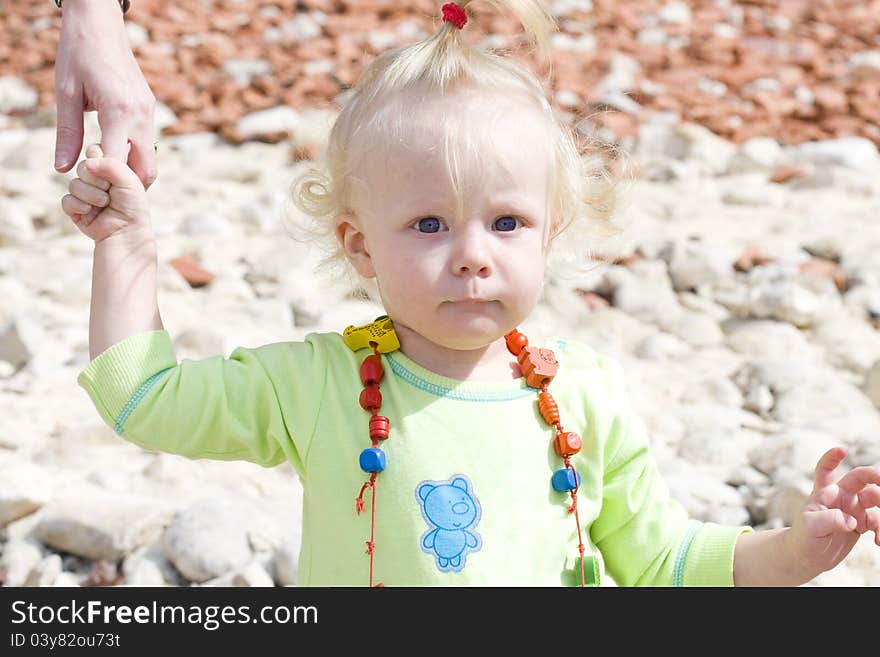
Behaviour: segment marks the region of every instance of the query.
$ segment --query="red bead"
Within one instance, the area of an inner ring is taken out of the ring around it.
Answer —
[[[518,356],[521,371],[526,380],[526,384],[531,387],[539,388],[550,383],[558,371],[558,363],[552,350],[543,348],[523,347]]]
[[[558,432],[554,442],[554,448],[556,452],[560,457],[571,456],[578,453],[581,449],[582,445],[582,441],[579,435],[574,432]]]
[[[528,345],[528,338],[524,335],[516,329],[505,335],[505,340],[508,351],[515,356],[519,355],[522,349]]]
[[[390,423],[388,418],[386,417],[376,415],[371,417],[369,425],[370,436],[371,440],[383,440],[387,439],[389,435]]]
[[[369,386],[380,383],[384,375],[384,369],[379,356],[374,354],[366,357],[363,362],[360,368],[360,376],[362,381],[365,386]]]
[[[382,400],[382,395],[378,388],[374,387],[369,387],[362,390],[358,401],[363,409],[372,412],[377,411],[381,408]]]

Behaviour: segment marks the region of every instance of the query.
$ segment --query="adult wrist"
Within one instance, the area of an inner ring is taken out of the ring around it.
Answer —
[[[123,14],[127,12],[130,7],[130,0],[117,0],[119,6]],[[62,5],[64,0],[54,0],[57,7],[63,9]],[[85,0],[65,0],[71,3],[77,4]]]

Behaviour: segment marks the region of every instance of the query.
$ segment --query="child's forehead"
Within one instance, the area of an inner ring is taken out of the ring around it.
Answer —
[[[463,175],[486,174],[516,176],[524,168],[537,172],[549,163],[552,146],[548,120],[535,108],[521,100],[517,101],[485,92],[470,93],[463,91],[444,96],[416,99],[403,97],[386,107],[387,122],[377,124],[380,134],[370,157],[372,170],[390,176],[439,175],[455,168]]]

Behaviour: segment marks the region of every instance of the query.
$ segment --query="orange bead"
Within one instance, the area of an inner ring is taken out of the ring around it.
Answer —
[[[579,435],[574,432],[558,432],[554,442],[554,448],[557,454],[561,457],[570,456],[578,453],[582,447],[582,441]]]
[[[369,427],[370,436],[371,440],[384,440],[389,437],[390,423],[388,418],[386,417],[376,415],[371,417]]]
[[[369,386],[380,383],[384,375],[384,369],[379,356],[374,354],[366,357],[363,362],[360,368],[360,376],[362,381],[365,386]]]
[[[381,408],[382,400],[382,395],[378,388],[373,387],[369,387],[362,390],[358,401],[363,409],[372,412],[377,411]]]
[[[513,331],[505,335],[505,339],[506,345],[510,353],[512,353],[515,357],[519,355],[522,349],[528,345],[528,338],[523,334],[514,329]]]
[[[558,370],[559,365],[552,350],[543,348],[527,347],[522,348],[518,356],[520,368],[528,386],[538,388],[548,384],[552,381]]]
[[[547,423],[551,425],[554,425],[560,421],[560,417],[558,407],[555,401],[548,391],[543,391],[538,395],[539,403],[539,409],[542,416]]]

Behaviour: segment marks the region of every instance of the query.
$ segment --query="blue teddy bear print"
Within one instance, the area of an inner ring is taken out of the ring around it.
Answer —
[[[457,474],[444,481],[423,481],[416,488],[416,494],[423,516],[430,527],[422,537],[420,543],[422,550],[435,557],[438,569],[442,572],[460,572],[465,566],[467,553],[479,550],[482,544],[482,539],[473,529],[481,518],[481,508],[479,502],[472,492],[473,488],[469,480],[463,475]]]

